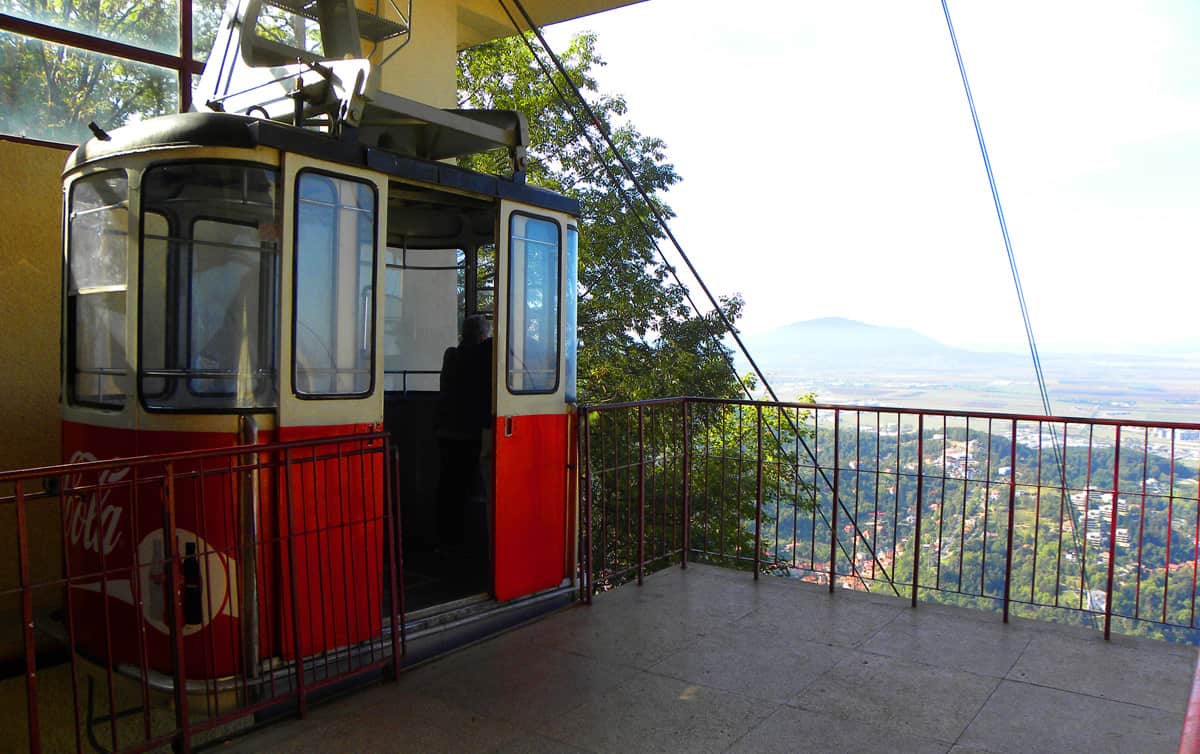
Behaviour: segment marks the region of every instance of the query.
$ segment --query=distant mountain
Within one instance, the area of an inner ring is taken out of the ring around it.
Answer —
[[[835,372],[845,375],[955,372],[959,373],[1012,366],[1021,358],[1008,354],[977,352],[948,346],[911,329],[874,325],[844,318],[828,317],[792,323],[766,332],[742,336],[750,353],[766,372],[780,374],[805,374]]]

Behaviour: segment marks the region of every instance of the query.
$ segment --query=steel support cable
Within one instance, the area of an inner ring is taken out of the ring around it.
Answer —
[[[948,6],[947,0],[940,0],[973,122],[1003,240],[1037,382],[1043,411],[1046,416],[1053,415],[1045,378],[1027,304],[1003,208],[977,110]],[[1055,460],[1065,487],[1065,460],[1059,452],[1057,431],[1052,425],[1051,430]],[[1079,531],[1080,526],[1074,504],[1069,506],[1072,511],[1072,537],[1076,552],[1080,552]],[[1081,574],[1086,589],[1086,570],[1081,560]],[[1064,436],[1067,429],[1064,423]],[[1012,459],[1014,468],[1016,459]]]
[[[773,401],[778,404],[780,400],[725,313],[672,232],[666,220],[638,179],[633,169],[576,85],[534,21],[519,0],[512,1],[587,115],[628,177],[630,182],[703,290],[727,332],[732,336]],[[705,319],[674,267],[670,264],[652,232],[623,188],[623,182],[619,180],[588,132],[586,125],[557,85],[548,69],[503,0],[497,1],[569,113],[626,205],[634,215],[696,313]],[[801,435],[795,422],[788,415],[788,423],[830,492],[834,491],[834,485]],[[887,573],[850,510],[840,497],[835,502],[847,515],[857,535],[862,541],[881,572]],[[859,575],[853,559],[840,538],[834,538],[856,576],[867,587],[867,580]],[[748,398],[754,399],[727,355],[724,359]],[[721,350],[720,336],[710,330],[710,334]],[[886,584],[898,595],[893,578]],[[776,443],[782,449],[782,439],[772,431]],[[829,519],[817,508],[822,520],[828,527]]]

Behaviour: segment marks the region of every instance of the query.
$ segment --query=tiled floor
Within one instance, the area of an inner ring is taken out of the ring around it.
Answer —
[[[307,720],[285,722],[224,747],[221,751],[340,752],[638,752],[643,751],[730,752],[1175,752],[1196,657],[1193,648],[1118,637],[1106,643],[1096,631],[1016,620],[1005,626],[996,614],[932,605],[911,609],[904,599],[842,591],[832,595],[814,585],[695,565],[684,571],[672,569],[597,597],[593,606],[573,608],[410,671],[397,682],[378,686],[312,710]]]

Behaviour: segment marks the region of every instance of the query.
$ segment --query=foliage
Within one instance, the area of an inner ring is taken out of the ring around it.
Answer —
[[[572,196],[581,203],[579,306],[579,387],[581,403],[594,403],[682,395],[735,397],[741,388],[727,363],[728,350],[710,335],[724,332],[714,312],[704,316],[691,313],[683,290],[675,283],[647,233],[662,238],[650,214],[636,197],[631,184],[608,153],[597,158],[554,89],[571,96],[559,72],[549,82],[520,37],[494,41],[465,51],[459,58],[460,106],[522,111],[531,125],[527,173],[529,182]],[[641,133],[627,118],[624,98],[600,92],[593,71],[604,64],[592,33],[575,37],[560,55],[573,83],[583,92],[664,218],[673,214],[658,195],[680,180],[661,140]],[[464,166],[495,173],[510,171],[506,154],[495,152],[463,159]],[[736,297],[721,302],[726,315],[732,322],[741,314],[742,300]],[[613,186],[609,175],[621,175],[619,189]]]

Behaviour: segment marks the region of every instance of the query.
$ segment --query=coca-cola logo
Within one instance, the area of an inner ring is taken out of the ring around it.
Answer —
[[[110,497],[131,472],[129,467],[114,469],[106,469],[99,472],[94,489],[86,493],[68,495],[66,503],[67,537],[73,547],[81,547],[87,551],[106,556],[115,551],[122,538],[120,523],[124,508],[109,501]],[[79,463],[99,460],[94,455],[85,451],[74,451],[68,463]],[[80,472],[70,476],[68,488],[72,490],[85,486],[84,474]]]

